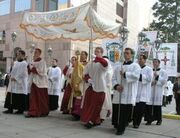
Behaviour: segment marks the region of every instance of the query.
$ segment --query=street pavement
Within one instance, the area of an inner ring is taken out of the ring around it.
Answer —
[[[25,118],[24,115],[4,114],[1,112],[5,109],[3,108],[5,95],[5,88],[0,87],[0,138],[116,138],[120,137],[125,138],[180,138],[180,120],[167,119],[163,119],[162,125],[160,126],[155,125],[155,123],[150,126],[146,126],[144,121],[139,129],[133,129],[131,123],[125,132],[124,136],[119,136],[115,135],[115,131],[111,125],[111,120],[109,119],[104,122],[101,126],[95,127],[89,130],[85,129],[80,122],[71,121],[71,116],[62,114],[58,111],[51,112],[48,117],[34,118]],[[174,101],[172,104],[167,106],[168,107],[163,108],[163,112],[168,113],[175,113]],[[62,93],[60,98],[62,98]]]

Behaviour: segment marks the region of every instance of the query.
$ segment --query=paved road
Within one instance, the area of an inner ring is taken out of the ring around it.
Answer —
[[[59,111],[51,112],[49,116],[48,117],[36,118],[26,118],[22,115],[7,115],[2,113],[3,109],[4,99],[4,93],[5,89],[4,88],[0,88],[0,138],[116,138],[120,137],[125,138],[180,138],[180,121],[178,120],[163,119],[163,123],[161,126],[157,126],[154,124],[150,126],[145,126],[143,122],[139,129],[133,129],[131,124],[127,129],[127,130],[123,136],[116,136],[115,134],[115,130],[112,128],[110,118],[106,121],[100,126],[94,128],[90,130],[85,129],[80,123],[81,122],[75,122],[71,121],[71,116],[69,115],[62,115]],[[171,112],[175,109],[172,109],[172,105],[163,110],[167,112]]]

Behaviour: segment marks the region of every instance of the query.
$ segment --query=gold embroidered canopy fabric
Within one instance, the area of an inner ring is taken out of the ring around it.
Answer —
[[[117,37],[120,25],[116,23],[102,18],[90,7],[90,3],[86,3],[77,7],[69,8],[64,10],[48,12],[26,12],[23,17],[22,24],[21,22],[20,27],[26,31],[29,34],[39,39],[50,40],[62,38],[74,40],[90,40],[92,37],[92,40],[106,38],[113,38]],[[91,31],[91,27],[92,29],[92,34]]]

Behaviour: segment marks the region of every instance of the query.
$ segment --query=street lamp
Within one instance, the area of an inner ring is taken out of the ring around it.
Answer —
[[[15,42],[17,37],[17,33],[15,32],[14,31],[11,35],[12,43],[12,50],[13,48],[12,53],[12,62],[13,64],[14,52],[14,42]]]
[[[12,41],[14,42],[15,41],[17,37],[17,33],[15,32],[14,31],[11,35]]]
[[[146,34],[142,32],[141,31],[138,35],[138,38],[139,44],[142,44],[145,38],[146,38]]]
[[[35,48],[35,44],[33,42],[30,46],[30,53],[32,54],[34,52]]]
[[[145,33],[141,32],[138,34],[138,47],[137,58],[139,59],[140,54],[145,54],[148,58],[148,54],[146,50],[147,42],[151,41],[149,40],[151,39],[147,38]]]
[[[49,47],[47,52],[48,52],[49,57],[51,57],[53,52],[51,47]]]
[[[160,47],[162,43],[162,40],[159,38],[157,38],[154,43],[154,48],[156,55],[157,60],[158,58],[158,52],[160,51]]]
[[[51,57],[53,52],[51,47],[49,47],[48,50],[47,50],[50,62],[51,62]]]
[[[35,49],[35,47],[36,47],[34,43],[31,43],[30,48],[30,62],[34,61],[33,60],[33,53]]]
[[[121,26],[119,30],[119,34],[121,35],[121,40],[120,38],[121,42],[125,43],[128,37],[129,30],[128,32],[127,26],[126,28],[123,24],[123,26]]]

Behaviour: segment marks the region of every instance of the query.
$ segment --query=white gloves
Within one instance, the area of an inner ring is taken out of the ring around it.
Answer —
[[[97,57],[96,56],[95,54],[91,54],[91,60],[93,60]]]
[[[93,86],[94,85],[94,81],[92,79],[88,79],[88,83],[92,85]]]

